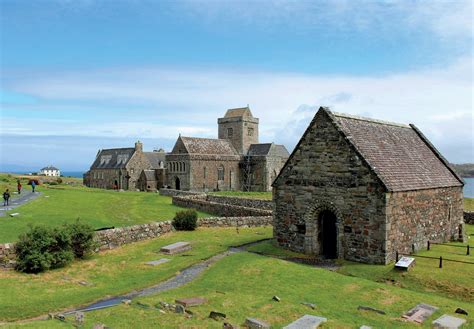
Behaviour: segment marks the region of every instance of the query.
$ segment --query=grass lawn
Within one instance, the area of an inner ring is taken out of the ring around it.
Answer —
[[[253,192],[233,191],[222,191],[218,192],[211,192],[208,194],[222,196],[236,197],[252,199],[271,200],[272,200],[272,192]]]
[[[474,211],[474,198],[464,198],[464,210],[469,211]]]
[[[74,262],[71,266],[35,275],[18,273],[13,271],[0,271],[0,321],[9,321],[32,317],[47,313],[85,304],[102,298],[124,294],[133,290],[151,286],[171,277],[177,272],[198,262],[226,250],[231,246],[238,245],[270,237],[272,233],[271,228],[241,228],[238,235],[235,228],[215,229],[202,229],[192,232],[176,232],[167,234],[155,239],[136,243],[98,254],[94,255],[88,260]],[[190,241],[194,248],[184,256],[179,254],[170,256],[157,253],[160,247],[178,241]],[[146,262],[159,259],[164,257],[172,260],[156,267],[143,264]],[[89,285],[81,285],[80,281],[85,281]]]
[[[222,259],[196,280],[180,288],[155,295],[137,299],[130,306],[126,305],[86,313],[86,327],[91,327],[96,323],[103,323],[112,328],[129,328],[133,327],[148,328],[222,328],[222,323],[208,318],[210,311],[218,311],[227,314],[226,321],[233,324],[242,325],[246,317],[255,317],[268,322],[275,328],[280,328],[306,314],[312,314],[329,318],[323,328],[357,328],[364,324],[377,328],[399,328],[421,327],[430,328],[433,320],[445,313],[454,315],[454,310],[458,307],[462,307],[470,313],[474,311],[472,304],[430,294],[418,292],[312,267],[248,253],[238,253]],[[193,318],[187,319],[183,315],[170,312],[163,314],[152,307],[162,301],[172,303],[177,298],[189,297],[200,296],[208,298],[208,304],[190,308],[194,314]],[[441,308],[421,326],[402,321],[401,315],[418,303],[428,303]],[[386,315],[356,310],[360,305],[373,307],[385,311]],[[60,325],[57,320],[31,323],[27,327],[51,325]],[[473,316],[456,315],[469,321],[466,328],[473,324]],[[315,310],[301,304],[305,302],[317,304]],[[136,301],[150,306],[149,310],[138,306]],[[282,301],[276,302],[271,299],[276,294]]]
[[[416,258],[416,266],[408,272],[401,272],[393,268],[393,264],[384,266],[382,265],[370,265],[346,261],[340,261],[341,268],[337,271],[344,275],[362,278],[428,294],[439,295],[468,302],[474,302],[474,281],[472,277],[474,270],[474,254],[471,248],[471,255],[467,257],[465,248],[432,245],[430,251],[420,251],[416,255],[436,257],[442,256],[444,260],[442,269],[439,268],[439,261],[434,259]],[[290,257],[307,257],[307,256],[291,252],[278,247],[273,239],[247,248],[249,250],[281,258]],[[468,236],[472,237],[474,234],[474,225],[466,225]],[[452,262],[447,261],[446,259],[458,260],[473,263],[472,265]],[[450,243],[454,246],[464,245],[460,243]]]
[[[55,226],[74,221],[78,218],[96,228],[113,226],[118,227],[172,219],[177,211],[183,210],[183,208],[172,205],[170,197],[160,195],[156,193],[134,192],[119,192],[108,190],[94,189],[81,186],[58,185],[52,186],[46,184],[38,186],[37,191],[44,193],[40,197],[22,206],[16,208],[6,213],[21,213],[15,217],[6,216],[0,218],[0,243],[16,241],[20,233],[25,232],[30,224],[41,224],[51,226]],[[199,217],[209,217],[209,214],[198,212]]]

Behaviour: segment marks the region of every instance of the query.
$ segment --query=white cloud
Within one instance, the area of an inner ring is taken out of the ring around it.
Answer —
[[[339,76],[324,76],[266,72],[255,72],[226,70],[141,68],[137,69],[116,69],[75,72],[51,72],[11,81],[6,85],[9,89],[37,97],[46,109],[49,103],[55,106],[58,101],[66,112],[69,104],[75,112],[82,102],[95,105],[93,110],[82,112],[81,120],[75,121],[71,113],[71,120],[58,122],[47,117],[39,123],[37,119],[20,118],[22,109],[28,109],[28,104],[15,107],[18,114],[5,115],[2,121],[2,132],[12,134],[62,135],[72,133],[84,136],[102,136],[113,137],[134,136],[142,138],[175,138],[179,133],[207,137],[217,135],[216,118],[223,115],[226,108],[250,105],[254,115],[260,118],[262,141],[282,142],[291,147],[296,143],[318,106],[322,105],[331,106],[335,111],[368,116],[397,122],[414,123],[422,128],[447,157],[453,161],[473,161],[472,141],[473,121],[473,105],[472,58],[465,58],[444,69],[418,71],[375,77]],[[136,113],[123,106],[116,109],[106,120],[102,118],[97,123],[96,114],[101,105],[108,108],[118,104],[147,104],[148,108]],[[456,146],[465,145],[462,151]]]

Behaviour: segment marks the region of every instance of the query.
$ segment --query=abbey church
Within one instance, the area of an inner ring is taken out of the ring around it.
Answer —
[[[153,191],[163,187],[168,187],[173,189],[191,191],[226,191],[230,190],[243,191],[271,191],[271,185],[290,155],[283,145],[271,143],[259,143],[259,119],[252,116],[249,107],[228,110],[223,118],[218,118],[218,138],[214,139],[179,136],[171,152],[166,154],[163,150],[151,152],[143,152],[143,145],[138,141],[134,148],[126,148],[99,150],[95,160],[90,169],[84,176],[84,184],[90,187],[114,189]]]

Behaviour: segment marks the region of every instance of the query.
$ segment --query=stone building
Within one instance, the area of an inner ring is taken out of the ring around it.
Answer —
[[[174,189],[198,191],[227,190],[265,191],[271,190],[271,184],[290,155],[284,146],[271,143],[259,144],[259,118],[254,118],[249,107],[228,110],[223,118],[218,118],[218,139],[187,137],[179,136],[171,153],[166,154],[167,172],[167,185]]]
[[[450,167],[448,163],[420,131],[413,125],[405,125],[334,113],[326,108],[320,108],[277,178],[273,184],[274,214],[274,235],[280,245],[289,249],[330,258],[343,258],[349,260],[368,263],[386,264],[394,260],[396,251],[403,254],[426,247],[428,241],[444,241],[463,238],[463,181]]]
[[[127,148],[105,149],[99,151],[89,171],[84,174],[84,185],[91,187],[109,189],[135,190],[148,186],[148,182],[138,182],[141,175],[144,170],[152,170],[163,171],[165,167],[165,152],[162,150],[151,152],[143,152],[143,144],[138,141],[133,148]],[[150,184],[156,187],[159,184],[158,179],[163,174],[154,174],[155,179]],[[152,190],[151,186],[148,190]]]

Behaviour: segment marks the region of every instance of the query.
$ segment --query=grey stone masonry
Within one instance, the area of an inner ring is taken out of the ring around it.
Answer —
[[[273,210],[273,200],[266,200],[252,199],[236,197],[221,196],[213,195],[207,195],[207,201],[219,203],[245,207],[252,208],[267,210]]]
[[[15,247],[13,243],[8,243],[4,244],[0,244],[0,269],[12,268],[16,265],[16,260]]]
[[[268,226],[272,226],[273,222],[273,216],[255,216],[253,217],[218,217],[202,218],[198,220],[198,226],[203,227],[251,227]]]
[[[195,209],[201,211],[210,213],[219,216],[235,217],[258,216],[271,216],[273,211],[269,210],[246,207],[228,204],[224,204],[215,202],[208,201],[208,197],[202,196],[175,196],[172,201],[173,205],[189,208]]]
[[[162,188],[159,191],[160,195],[173,197],[174,196],[190,196],[199,195],[203,196],[207,195],[203,192],[196,192],[179,190]]]
[[[464,222],[467,224],[474,224],[474,212],[470,211],[464,211],[463,218],[464,216]]]

